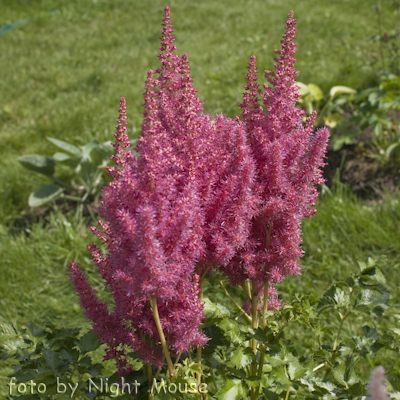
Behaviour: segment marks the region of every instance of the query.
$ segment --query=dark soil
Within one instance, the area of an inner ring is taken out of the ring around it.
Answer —
[[[339,177],[341,182],[349,185],[354,193],[363,198],[380,196],[387,191],[394,192],[399,189],[400,181],[400,165],[384,165],[375,159],[366,155],[365,151],[361,152],[357,151],[357,146],[353,145],[347,145],[337,151],[328,148],[327,156],[326,160],[327,164],[324,169],[324,176],[327,181],[327,186],[331,187],[335,180]]]

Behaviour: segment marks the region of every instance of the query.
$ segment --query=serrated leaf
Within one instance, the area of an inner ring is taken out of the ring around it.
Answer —
[[[79,328],[62,328],[56,332],[53,338],[53,339],[72,338],[76,338],[79,333],[81,329]]]
[[[248,365],[252,362],[253,355],[253,351],[249,348],[244,349],[243,347],[238,347],[234,352],[232,355],[231,360],[230,360],[236,368],[241,369],[242,369]]]
[[[293,357],[289,363],[287,368],[289,376],[290,376],[291,380],[295,380],[298,379],[306,374],[307,370],[307,369],[303,367],[300,363],[298,359],[293,356]]]
[[[42,356],[45,364],[49,369],[53,370],[57,370],[66,363],[60,358],[60,357],[58,353],[50,349],[43,349]]]
[[[79,351],[75,349],[71,349],[65,350],[67,349],[62,349],[60,352],[61,357],[65,360],[72,364],[79,360]]]
[[[213,303],[209,298],[205,297],[204,299],[203,297],[204,307],[203,311],[206,316],[210,318],[222,318],[229,317],[230,313],[228,309],[224,306],[218,303]]]
[[[22,369],[18,371],[14,373],[13,373],[12,377],[16,377],[15,378],[19,383],[23,383],[35,378],[38,374],[37,372],[31,369]]]
[[[33,321],[28,321],[28,323],[26,325],[27,330],[29,331],[32,336],[40,340],[41,340],[47,336],[47,334],[44,329],[35,324]]]
[[[239,343],[243,340],[240,336],[240,331],[237,322],[229,319],[228,318],[224,318],[223,320],[217,323],[217,326],[223,330],[224,332],[224,336],[228,338],[232,343]]]
[[[78,346],[81,351],[82,354],[95,350],[99,347],[101,343],[97,335],[89,331],[78,340],[75,340],[75,344]]]
[[[379,336],[375,328],[370,327],[366,325],[362,327],[362,328],[367,338],[371,338],[375,340],[378,340],[379,338]]]
[[[350,297],[349,293],[348,293],[342,289],[338,288],[336,288],[334,299],[338,307],[346,307],[346,308],[350,306]]]
[[[75,146],[69,143],[62,140],[60,140],[55,138],[49,137],[46,139],[48,140],[56,146],[62,150],[63,150],[72,155],[80,155],[81,153],[81,151]]]
[[[383,311],[389,307],[390,294],[385,287],[378,288],[370,289],[365,289],[360,292],[356,299],[354,307],[356,310],[360,307],[367,306],[372,314],[379,316],[383,313]]]
[[[344,379],[345,371],[345,364],[343,363],[338,363],[332,368],[332,372],[334,377],[341,385],[346,386],[348,386],[347,385]]]
[[[254,388],[255,388],[259,386],[261,382],[261,378],[257,376],[253,376],[246,379],[245,380],[245,381],[249,387]]]
[[[229,367],[225,367],[225,369],[231,376],[242,380],[246,378],[246,373],[244,370],[240,370],[235,368]]]
[[[364,262],[358,262],[360,268],[362,273],[365,273],[375,267],[380,268],[385,266],[387,262],[387,256],[381,256],[377,258],[373,258],[369,257],[366,263]]]
[[[218,326],[212,325],[210,325],[203,329],[204,333],[211,339],[207,342],[207,345],[204,350],[204,354],[212,354],[214,351],[216,347],[223,345],[225,341],[224,332]]]
[[[282,365],[274,368],[272,373],[275,377],[276,380],[282,385],[286,386],[290,385],[290,381],[285,372],[284,369],[283,365]]]
[[[21,165],[28,169],[45,175],[51,177],[53,176],[55,169],[55,163],[50,157],[33,154],[31,155],[27,155],[17,158]]]
[[[17,332],[13,326],[13,325],[5,323],[0,323],[0,340],[3,335],[16,335],[17,333]]]
[[[64,189],[58,185],[54,184],[47,184],[41,186],[32,193],[30,195],[28,201],[29,206],[34,208],[35,207],[39,207],[47,203],[56,199],[63,193]]]
[[[241,380],[237,379],[233,379],[231,380],[227,380],[216,394],[215,396],[219,399],[222,400],[232,400],[241,399],[244,395],[245,393]]]

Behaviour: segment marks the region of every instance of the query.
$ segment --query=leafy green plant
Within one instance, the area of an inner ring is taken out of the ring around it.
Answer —
[[[39,207],[44,205],[59,198],[75,201],[82,205],[88,198],[92,198],[99,194],[101,188],[105,182],[105,168],[110,162],[110,157],[114,151],[110,141],[99,143],[95,140],[83,146],[78,147],[65,141],[49,137],[48,140],[63,152],[57,152],[51,157],[34,154],[19,157],[18,160],[23,167],[46,176],[53,182],[50,184],[44,184],[31,193],[29,197],[28,203],[30,207]],[[67,182],[54,175],[56,168],[56,164],[67,166],[73,171],[73,177]],[[67,194],[71,192],[75,195]]]
[[[149,374],[148,366],[138,361],[134,353],[130,354],[137,370],[125,377],[123,382],[129,383],[135,399],[188,399],[207,394],[209,398],[224,400],[265,398],[270,399],[355,399],[364,399],[367,394],[366,385],[368,374],[361,374],[365,370],[371,370],[375,364],[374,359],[378,354],[399,353],[400,329],[393,327],[391,332],[380,332],[376,321],[388,310],[390,295],[381,269],[386,263],[385,256],[359,264],[361,270],[342,281],[333,283],[320,298],[296,293],[290,302],[277,310],[265,312],[265,326],[254,329],[251,324],[251,318],[227,291],[224,283],[217,273],[209,277],[214,289],[209,292],[228,295],[227,301],[222,305],[204,297],[206,318],[204,328],[211,340],[203,350],[201,362],[192,360],[191,354],[184,354],[175,363],[176,375],[173,379],[159,369],[155,375]],[[14,360],[13,371],[10,375],[8,385],[13,394],[9,398],[45,399],[66,398],[74,393],[74,397],[83,399],[104,398],[129,398],[127,391],[122,393],[121,379],[105,364],[95,362],[89,353],[98,351],[100,343],[95,335],[88,333],[82,336],[79,329],[58,329],[48,321],[44,329],[30,322],[24,330],[8,324],[0,324],[0,355],[2,359]],[[390,376],[389,383],[393,398],[400,398],[400,388],[395,376]],[[200,388],[196,383],[197,374],[203,375]],[[395,319],[400,322],[400,315],[393,315]],[[251,345],[256,341],[256,352]]]
[[[299,104],[306,109],[309,114],[316,110],[318,114],[315,122],[315,126],[325,125],[334,128],[339,123],[343,121],[343,109],[340,107],[347,102],[347,98],[343,96],[356,93],[355,89],[345,86],[334,86],[329,90],[329,94],[325,95],[320,87],[313,83],[305,84],[301,82],[296,82],[300,89],[301,99],[300,97]],[[321,108],[321,103],[324,106]]]
[[[24,329],[19,329],[9,324],[0,324],[0,359],[11,359],[15,362],[8,386],[8,392],[11,399],[21,397],[29,399],[48,398],[60,398],[60,394],[67,393],[66,397],[72,398],[74,395],[81,399],[87,389],[85,376],[89,376],[94,379],[104,371],[104,364],[94,362],[90,354],[94,351],[99,349],[100,343],[97,337],[90,332],[81,335],[80,328],[58,329],[50,322],[46,323],[45,327],[40,327],[30,321]]]
[[[381,155],[387,155],[387,160],[394,149],[393,146],[386,154],[386,149],[398,141],[398,135],[396,130],[398,123],[395,113],[396,110],[400,110],[400,77],[391,75],[383,77],[378,87],[368,88],[360,92],[352,98],[349,104],[351,111],[351,117],[340,123],[337,127],[337,131],[342,134],[333,136],[334,150],[338,150],[345,144],[353,144],[358,136],[369,127],[374,127],[374,136],[368,140],[376,150],[375,153],[381,153]]]
[[[262,395],[265,399],[296,398],[318,399],[361,398],[366,395],[366,379],[361,377],[357,370],[362,363],[368,368],[372,368],[374,356],[380,351],[398,351],[399,347],[397,342],[399,330],[393,329],[394,335],[378,333],[374,319],[380,317],[389,306],[389,293],[385,285],[385,279],[379,268],[385,266],[385,257],[376,260],[370,259],[365,263],[360,263],[360,273],[354,274],[344,281],[337,282],[331,285],[321,298],[296,294],[290,304],[286,304],[279,310],[267,312],[265,328],[252,329],[244,310],[236,303],[237,310],[233,311],[207,300],[205,311],[207,315],[206,328],[212,340],[204,350],[205,380],[212,395],[221,400],[255,398]],[[344,325],[351,319],[356,322],[361,315],[363,324],[350,334],[345,334]],[[307,343],[298,343],[301,336],[310,336]],[[258,348],[256,352],[251,348],[251,340],[256,340]],[[289,336],[297,331],[297,339]],[[251,368],[256,364],[255,374]]]

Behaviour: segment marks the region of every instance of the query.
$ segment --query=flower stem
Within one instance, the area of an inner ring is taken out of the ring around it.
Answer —
[[[347,313],[343,316],[339,313],[341,319],[338,332],[337,334],[333,348],[333,350],[334,352],[337,348],[339,337],[340,334],[343,326],[344,321],[350,313],[348,309],[347,308]]]
[[[197,358],[196,360],[201,372],[197,373],[196,377],[197,379],[197,388],[199,388],[201,384],[202,370],[201,365],[202,351],[202,347],[198,345],[197,352]],[[203,288],[204,280],[205,276],[209,269],[211,265],[210,265],[205,268],[203,272],[200,276],[199,286],[200,290],[199,297],[199,301],[202,302],[203,296]]]
[[[258,315],[257,304],[258,306],[257,286],[254,282],[252,285],[251,298],[252,302],[252,327],[254,330],[258,328]],[[251,376],[255,376],[257,372],[257,363],[256,361],[251,364]],[[256,356],[257,353],[257,340],[254,338],[252,338],[251,341],[253,351]],[[256,388],[252,388],[252,399],[255,400],[258,398],[258,387]]]
[[[235,305],[243,314],[246,318],[249,323],[252,323],[252,319],[242,308],[231,296],[227,290],[221,279],[220,278],[219,283],[224,292],[227,296]]]
[[[159,315],[158,310],[157,303],[156,299],[152,296],[149,296],[150,304],[152,309],[153,317],[155,321],[160,338],[161,343],[163,350],[167,363],[171,378],[175,376],[175,369],[173,364],[171,358],[166,340],[163,332]]]

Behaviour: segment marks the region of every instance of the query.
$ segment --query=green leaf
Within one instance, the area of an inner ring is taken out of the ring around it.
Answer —
[[[33,154],[31,155],[27,155],[17,158],[21,165],[28,169],[45,175],[51,177],[53,176],[55,169],[55,163],[50,157]]]
[[[291,383],[285,372],[284,367],[282,364],[281,366],[277,366],[273,369],[273,373],[277,382],[278,382],[282,385],[287,387]]]
[[[356,136],[360,134],[357,130],[357,132],[349,132],[345,134],[338,136],[335,135],[332,139],[333,141],[333,150],[336,151],[340,150],[344,145],[350,145],[355,143]]]
[[[263,393],[265,397],[265,399],[270,400],[278,400],[281,398],[277,394],[265,388],[263,388]]]
[[[97,335],[89,331],[78,340],[75,341],[75,343],[79,348],[80,349],[82,354],[95,350],[99,347],[101,343]]]
[[[231,380],[227,380],[216,394],[215,396],[219,399],[222,400],[235,400],[240,399],[246,394],[242,385],[242,381],[238,379],[233,379]]]
[[[336,288],[336,293],[335,291],[334,299],[338,307],[346,307],[346,308],[350,306],[350,297],[349,293],[348,293],[342,289],[338,288]]]
[[[228,309],[222,305],[218,303],[213,303],[209,298],[205,297],[204,299],[203,297],[204,307],[203,311],[206,316],[210,318],[222,318],[229,317],[230,313]]]
[[[111,141],[107,141],[99,144],[94,147],[93,148],[90,154],[92,161],[92,165],[98,167],[103,167],[107,166],[110,162],[110,158],[115,152],[115,150],[111,143]]]
[[[234,352],[232,355],[231,360],[230,360],[236,368],[241,369],[242,369],[248,365],[252,362],[253,354],[252,348],[248,348],[238,347]]]
[[[246,379],[245,380],[248,386],[254,388],[259,386],[261,381],[261,378],[257,376],[253,376]]]
[[[37,372],[31,369],[22,369],[12,374],[12,377],[15,377],[18,382],[23,383],[35,378],[38,374]]]
[[[28,203],[30,207],[39,207],[49,202],[54,200],[60,196],[65,189],[56,184],[47,184],[41,186],[29,195]]]
[[[309,93],[309,87],[308,85],[301,82],[295,82],[295,86],[296,84],[299,88],[299,91],[300,95],[304,95],[308,93]]]
[[[395,334],[400,336],[400,328],[388,328],[391,329]]]
[[[341,363],[337,363],[332,369],[332,372],[334,377],[338,382],[340,384],[344,386],[347,386],[346,381],[344,380],[346,369],[345,365],[342,361]]]
[[[60,357],[58,353],[52,350],[48,349],[43,349],[42,355],[45,363],[45,366],[52,370],[57,370],[66,363],[60,358]]]
[[[26,326],[28,330],[31,334],[34,337],[42,339],[47,336],[44,329],[35,324],[33,321],[29,321],[26,325]]]
[[[336,289],[334,285],[332,285],[324,294],[322,298],[318,301],[317,310],[319,312],[326,308],[333,307],[337,304],[336,303],[334,296],[335,296]]]
[[[48,140],[56,146],[62,150],[63,150],[72,155],[79,155],[81,154],[81,150],[75,146],[69,143],[55,138],[49,137],[46,139]]]
[[[353,398],[357,398],[359,396],[365,396],[366,394],[365,385],[360,382],[355,383],[357,384],[352,385],[346,393],[347,393],[351,394]]]
[[[360,311],[365,310],[365,306],[367,306],[372,314],[376,316],[380,316],[389,306],[390,295],[386,288],[380,287],[379,289],[375,288],[371,289],[365,289],[360,292],[355,302],[354,307],[357,311],[358,308]]]
[[[224,336],[228,338],[231,342],[236,343],[241,343],[242,339],[240,336],[240,331],[237,322],[233,320],[227,319],[229,318],[224,318],[223,320],[218,323],[216,325],[224,331]]]
[[[333,98],[337,96],[337,95],[346,94],[355,94],[357,91],[355,89],[345,86],[333,86],[330,90],[330,97]]]
[[[310,92],[314,101],[318,101],[322,100],[324,96],[322,91],[319,86],[315,85],[317,84],[310,83],[308,86]]]
[[[375,267],[380,268],[385,267],[385,266],[387,262],[387,256],[384,255],[377,258],[377,259],[369,257],[366,263],[364,262],[358,262],[360,269],[362,273],[366,273]]]
[[[224,334],[223,330],[218,327],[214,325],[208,325],[210,326],[206,326],[203,330],[204,332],[210,339],[207,344],[207,345],[203,351],[206,354],[211,354],[214,352],[215,348],[224,344],[225,342]]]
[[[339,123],[343,122],[343,118],[341,114],[339,113],[331,113],[333,114],[328,114],[327,116],[323,118],[324,122],[325,125],[331,128],[332,128],[336,127]]]
[[[387,158],[390,158],[391,154],[394,150],[400,146],[400,142],[396,142],[398,143],[393,143],[387,147],[386,151],[385,153]]]
[[[80,162],[82,157],[78,156],[72,157],[65,153],[59,152],[58,152],[53,155],[53,159],[58,162],[68,166],[71,168],[75,169]]]
[[[225,370],[226,371],[232,376],[229,377],[239,378],[237,379],[242,379],[242,380],[246,378],[246,372],[243,370],[238,369],[230,367],[226,367]]]
[[[79,351],[75,349],[62,349],[60,352],[61,357],[65,360],[72,364],[78,361],[79,357]]]
[[[288,373],[292,381],[300,378],[304,376],[306,374],[307,370],[307,369],[302,366],[299,361],[296,357],[292,356],[288,366]]]

